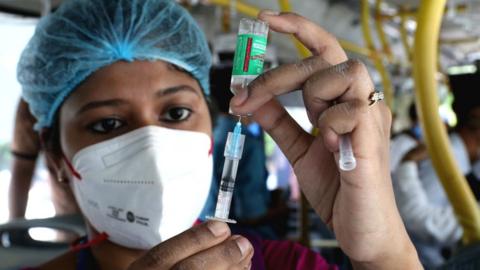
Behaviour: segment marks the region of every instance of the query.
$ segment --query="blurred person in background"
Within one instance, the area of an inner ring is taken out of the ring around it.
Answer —
[[[423,143],[422,142],[422,132],[415,106],[413,101],[408,110],[408,114],[410,122],[410,128],[404,130],[398,133],[393,135],[391,140],[390,147],[390,169],[392,173],[397,169],[405,155],[414,148]]]
[[[460,239],[462,234],[462,229],[458,222],[444,189],[434,169],[423,140],[414,103],[410,108],[410,115],[412,122],[412,128],[394,137],[391,144],[391,163],[393,185],[398,208],[410,235],[419,253],[421,261],[427,268],[441,265],[449,255]],[[454,156],[458,166],[467,179],[478,200],[480,192],[480,183],[473,170],[475,164],[479,160],[480,146],[480,98],[475,96],[479,92],[474,89],[480,82],[478,74],[450,76],[451,84],[454,97],[453,109],[457,116],[458,122],[454,129],[449,132],[449,137]]]
[[[14,131],[11,149],[12,158],[11,171],[12,176],[9,191],[9,219],[12,220],[21,218],[25,218],[25,215],[28,202],[28,196],[32,182],[34,176],[38,158],[42,151],[39,134],[33,129],[36,120],[30,112],[28,104],[21,98],[16,109]],[[47,158],[46,165],[49,173],[47,177],[51,187],[51,196],[56,215],[74,214],[79,212],[71,190],[67,185],[68,180],[67,175],[63,172],[54,172]]]

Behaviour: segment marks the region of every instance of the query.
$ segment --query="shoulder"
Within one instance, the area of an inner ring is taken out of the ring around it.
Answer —
[[[29,269],[34,270],[56,270],[60,269],[69,270],[75,270],[76,266],[76,253],[72,251],[70,251],[66,253],[57,257],[38,267],[34,268],[27,268],[27,270]]]
[[[291,241],[279,241],[263,240],[263,252],[265,263],[267,269],[310,269],[315,270],[338,269],[336,266],[329,265],[327,261],[318,253],[299,244]]]

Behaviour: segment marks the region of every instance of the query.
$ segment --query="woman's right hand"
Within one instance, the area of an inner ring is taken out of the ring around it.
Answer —
[[[250,114],[275,141],[288,159],[293,167],[301,188],[310,203],[322,220],[332,228],[341,248],[359,268],[378,269],[421,269],[416,251],[408,236],[396,206],[390,177],[389,160],[389,148],[391,115],[385,103],[371,104],[371,98],[374,93],[374,85],[365,66],[359,60],[349,60],[336,38],[310,20],[293,13],[277,13],[270,11],[264,11],[259,14],[259,19],[267,22],[272,31],[295,36],[314,55],[296,63],[281,65],[262,74],[248,85],[248,90],[232,98],[230,105],[233,112],[238,115]],[[313,136],[303,130],[278,101],[275,97],[300,88],[311,125],[318,127],[319,135]],[[350,136],[358,167],[350,171],[342,171],[338,165],[340,136]]]
[[[191,228],[180,234],[161,243],[150,250],[144,255],[129,266],[128,270],[191,269],[210,269],[214,270],[227,269],[250,269],[253,255],[253,248],[246,238],[238,235],[231,235],[230,229],[225,223],[216,221],[210,221]]]

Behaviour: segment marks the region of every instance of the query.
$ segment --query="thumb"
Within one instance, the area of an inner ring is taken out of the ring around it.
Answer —
[[[222,242],[229,237],[231,233],[229,228],[225,223],[216,221],[211,221],[195,226],[174,237],[167,240],[161,243],[150,250],[143,256],[132,264],[130,266],[127,270],[144,270],[165,269],[169,269],[179,262],[196,253],[214,246]]]

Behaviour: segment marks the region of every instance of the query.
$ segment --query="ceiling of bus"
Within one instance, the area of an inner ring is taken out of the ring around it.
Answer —
[[[451,8],[446,12],[443,22],[441,36],[441,63],[443,67],[471,62],[475,59],[480,58],[480,28],[476,26],[480,24],[480,0],[450,0],[447,5]],[[315,21],[340,38],[347,40],[364,47],[363,38],[359,22],[359,13],[360,5],[358,0],[308,0],[296,1],[290,0],[293,10]],[[0,0],[0,11],[19,14],[26,16],[39,16],[42,12],[45,3],[49,3],[53,9],[63,0]],[[399,29],[399,19],[397,18],[384,23],[384,29],[390,39],[393,50],[399,59],[404,58]],[[215,16],[202,16],[209,13],[214,8],[197,8],[192,10],[202,23],[206,26],[207,35],[211,38],[218,34],[216,28],[209,26],[216,23]],[[383,0],[382,11],[388,14],[395,13],[399,7],[414,9],[418,6],[419,0]],[[288,58],[295,54],[295,49],[288,39],[276,39],[281,57]],[[278,2],[274,0],[242,0],[245,2],[263,8],[278,10]],[[414,18],[410,18],[408,30],[412,39],[416,24]],[[373,9],[375,0],[369,0]]]

